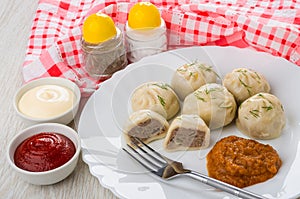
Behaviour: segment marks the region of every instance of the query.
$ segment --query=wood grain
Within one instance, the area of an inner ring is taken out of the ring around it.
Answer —
[[[28,126],[22,119],[18,117],[13,108],[13,97],[16,91],[22,84],[22,64],[25,57],[26,47],[28,41],[30,30],[37,6],[38,1],[1,0],[0,4],[0,89],[1,93],[0,98],[0,161],[1,165],[0,170],[0,199],[5,198],[14,198],[12,199],[25,198],[37,199],[44,198],[53,198],[57,199],[64,198],[86,198],[117,199],[108,189],[103,188],[95,177],[91,175],[87,165],[80,159],[74,172],[66,179],[56,184],[47,186],[37,186],[26,183],[19,178],[10,167],[6,159],[6,153],[8,142],[21,130]]]

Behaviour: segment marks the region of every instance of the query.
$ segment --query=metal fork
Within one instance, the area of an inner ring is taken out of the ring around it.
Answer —
[[[137,148],[136,149],[128,144],[127,143],[128,147],[135,153],[130,152],[125,148],[122,149],[127,153],[144,167],[151,172],[156,175],[164,179],[171,179],[177,176],[181,175],[185,175],[193,178],[198,180],[203,183],[231,194],[241,198],[250,199],[265,199],[265,197],[256,194],[234,186],[215,179],[207,176],[198,172],[187,169],[183,167],[182,163],[172,160],[162,155],[149,146],[143,142],[138,138],[133,138],[136,140],[131,144]],[[141,147],[141,145],[145,147]]]

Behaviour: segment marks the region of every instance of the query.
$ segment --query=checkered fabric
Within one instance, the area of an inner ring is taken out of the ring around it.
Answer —
[[[260,51],[268,52],[273,55],[282,57],[300,66],[300,0],[294,0],[216,0],[153,0],[152,3],[156,5],[161,12],[162,18],[165,20],[168,32],[168,48],[173,49],[179,47],[201,45],[234,46],[241,48],[251,48]],[[40,0],[33,23],[23,68],[24,83],[41,77],[56,76],[67,78],[74,82],[81,88],[83,95],[93,93],[102,81],[90,77],[82,66],[82,51],[80,46],[81,34],[81,28],[85,17],[93,13],[100,11],[111,16],[119,28],[124,31],[126,21],[129,10],[136,0],[123,1],[83,0]]]

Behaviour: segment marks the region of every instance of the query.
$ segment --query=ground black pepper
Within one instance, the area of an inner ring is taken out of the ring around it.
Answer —
[[[90,76],[98,78],[109,78],[113,73],[126,67],[128,62],[127,61],[126,52],[124,44],[122,32],[117,28],[117,35],[113,38],[109,40],[102,43],[97,44],[93,44],[86,42],[82,39],[81,44],[83,52],[83,63],[87,72],[88,72]]]

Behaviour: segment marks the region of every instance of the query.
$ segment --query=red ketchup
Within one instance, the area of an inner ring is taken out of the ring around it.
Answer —
[[[76,150],[74,144],[70,139],[63,135],[58,133],[52,132],[43,132],[36,135],[30,137],[23,141],[17,148],[14,155],[14,161],[17,167],[28,171],[39,172],[51,170],[56,168],[62,165],[71,159],[75,153]]]

